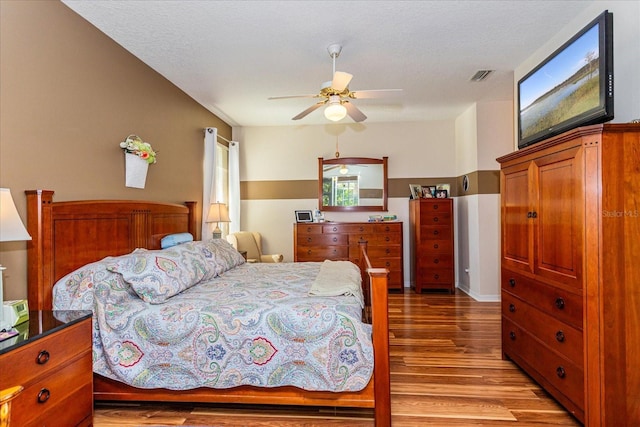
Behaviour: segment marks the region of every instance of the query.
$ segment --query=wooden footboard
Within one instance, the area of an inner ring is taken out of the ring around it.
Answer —
[[[158,249],[160,238],[168,234],[189,231],[196,237],[195,202],[189,202],[184,205],[139,201],[96,200],[53,203],[53,191],[35,190],[27,192],[27,228],[33,239],[28,245],[29,306],[33,310],[50,310],[52,306],[52,287],[60,278],[83,265],[110,255],[125,254],[138,247]],[[154,401],[301,405],[308,406],[362,407],[374,409],[376,426],[391,426],[387,282],[388,270],[371,268],[366,252],[366,243],[362,243],[360,261],[366,298],[370,307],[364,311],[372,321],[374,353],[374,375],[367,387],[360,392],[311,392],[292,387],[262,388],[244,386],[231,389],[199,389],[184,391],[161,389],[139,389],[94,374],[94,400],[117,401]]]

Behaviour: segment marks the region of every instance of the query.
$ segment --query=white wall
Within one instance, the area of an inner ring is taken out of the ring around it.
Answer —
[[[564,27],[535,53],[518,66],[514,72],[514,93],[517,93],[517,82],[526,74],[605,10],[613,13],[614,45],[614,118],[611,122],[624,123],[629,122],[634,119],[640,119],[640,1],[634,0],[627,1],[596,1],[570,23]],[[517,102],[514,106],[514,147],[517,147]]]
[[[498,194],[474,194],[472,195],[461,195],[455,199],[456,243],[456,270],[457,286],[477,300],[496,301],[500,299],[500,199]],[[456,162],[457,174],[461,175],[478,170],[496,170],[500,167],[494,159],[511,151],[513,146],[513,133],[511,115],[513,103],[509,101],[477,103],[456,119]]]

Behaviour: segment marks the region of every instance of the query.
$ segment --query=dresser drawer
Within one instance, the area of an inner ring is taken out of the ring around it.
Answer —
[[[87,347],[86,352],[78,359],[47,376],[40,378],[34,383],[24,389],[22,393],[12,401],[12,425],[19,426],[35,425],[58,426],[64,427],[76,425],[79,420],[91,415],[93,410],[92,391],[92,358],[90,348]],[[86,337],[83,342],[87,342]]]
[[[296,226],[296,230],[298,235],[309,234],[322,234],[323,232],[323,225],[319,224],[297,224]]]
[[[297,236],[297,246],[315,246],[319,245],[323,246],[336,245],[348,245],[348,236],[340,234],[305,234]]]
[[[357,245],[361,241],[366,241],[369,247],[379,245],[387,245],[400,244],[402,240],[402,236],[398,233],[393,234],[391,233],[380,233],[370,234],[358,233],[356,234],[353,233],[349,234],[349,243],[353,245]]]
[[[583,314],[583,303],[581,295],[574,294],[562,289],[529,279],[505,269],[502,269],[502,290],[515,296],[535,307],[549,314],[553,317],[563,322],[582,330]]]
[[[452,221],[452,217],[451,212],[445,211],[429,211],[422,213],[420,219],[421,225],[450,225]]]
[[[539,374],[531,373],[535,380],[542,379],[550,384],[578,407],[584,409],[584,372],[582,368],[577,366],[567,359],[555,353],[521,328],[503,317],[503,351],[508,357],[512,357],[517,362],[521,359]],[[562,396],[557,396],[551,388],[550,393],[561,400]]]
[[[416,282],[424,283],[427,284],[431,283],[436,284],[449,284],[453,282],[453,269],[446,269],[420,268],[417,269],[418,275],[416,278]]]
[[[91,350],[91,321],[83,321],[40,339],[1,356],[0,361],[3,366],[11,366],[13,369],[4,369],[0,376],[0,390],[18,384],[26,386],[35,379],[54,371],[82,352]]]
[[[393,245],[385,246],[367,246],[367,253],[370,259],[373,259],[385,257],[401,257],[402,253],[402,247],[398,244]],[[354,258],[358,258],[359,250],[359,246],[356,251],[351,255],[355,254]]]
[[[323,233],[336,233],[355,234],[360,233],[364,234],[385,233],[398,233],[401,229],[401,222],[395,222],[393,223],[352,223],[330,224],[323,225]]]
[[[341,259],[345,260],[349,258],[349,250],[348,246],[336,246],[314,247],[304,247],[298,246],[296,254],[296,261],[301,262],[315,261],[317,262],[329,259],[336,260]]]
[[[577,366],[583,367],[583,335],[581,331],[548,315],[506,292],[502,292],[502,315],[512,322],[520,326],[551,349],[561,354],[570,360]]]
[[[451,226],[446,226],[436,225],[428,226],[420,225],[420,245],[427,241],[427,245],[430,240],[442,240],[451,238]]]
[[[417,255],[417,261],[419,267],[434,268],[452,268],[454,264],[453,260],[453,256],[451,254],[427,253]]]
[[[421,245],[421,249],[422,253],[451,253],[453,250],[453,244],[451,240],[429,240]],[[416,256],[420,256],[418,253]]]

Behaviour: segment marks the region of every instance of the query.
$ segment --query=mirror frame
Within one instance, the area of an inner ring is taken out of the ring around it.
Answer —
[[[358,157],[351,157],[327,159],[327,160],[319,156],[318,161],[319,178],[318,176],[318,207],[321,211],[340,212],[353,212],[376,211],[387,211],[388,183],[388,173],[387,169],[388,157],[383,157],[382,159]],[[344,164],[348,165],[367,164],[378,164],[383,166],[383,184],[382,205],[378,206],[323,206],[323,173],[325,165],[341,165]]]

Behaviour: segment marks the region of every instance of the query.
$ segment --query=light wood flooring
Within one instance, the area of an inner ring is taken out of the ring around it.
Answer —
[[[500,303],[477,302],[460,291],[455,295],[432,293],[418,295],[408,290],[403,294],[391,294],[389,300],[392,420],[394,426],[579,426],[581,425],[514,364],[501,358],[500,328]],[[94,427],[158,426],[373,426],[372,412],[368,410],[352,410],[325,408],[308,408],[205,405],[148,404],[132,405],[96,403]]]

